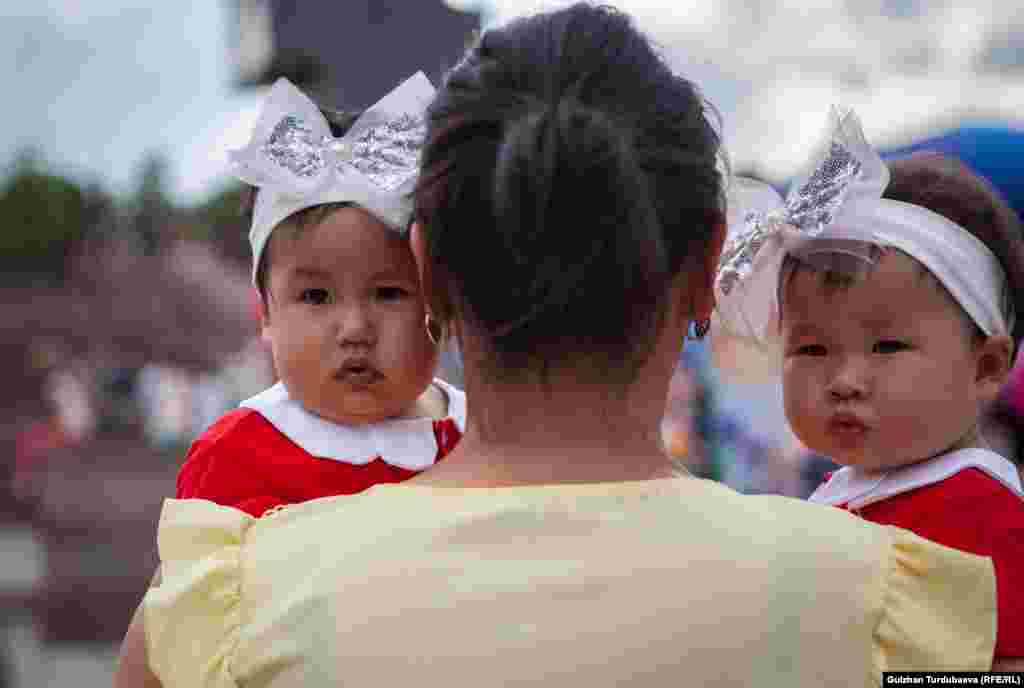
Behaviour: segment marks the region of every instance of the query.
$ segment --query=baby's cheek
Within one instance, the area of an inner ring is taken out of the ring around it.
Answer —
[[[812,423],[815,413],[815,408],[809,397],[807,388],[797,380],[784,382],[783,390],[783,401],[784,411],[788,420],[794,431],[799,433],[808,431],[808,425]]]
[[[923,397],[922,391],[934,386],[929,379],[916,375],[910,375],[905,372],[897,370],[878,375],[876,384],[880,387],[884,397],[895,403],[907,404]]]
[[[783,384],[783,394],[785,403],[802,404],[808,403],[811,398],[816,387],[820,387],[820,383],[816,380],[813,372],[795,362],[784,364],[782,380]]]
[[[422,315],[418,318],[405,317],[401,322],[395,324],[393,335],[389,344],[391,352],[391,357],[395,359],[397,364],[405,368],[413,375],[424,374],[432,376],[433,370],[432,362],[436,347],[429,341]]]

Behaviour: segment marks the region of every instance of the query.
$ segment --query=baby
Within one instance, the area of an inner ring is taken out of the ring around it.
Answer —
[[[250,234],[253,254],[253,279],[261,297],[263,338],[269,343],[280,382],[221,418],[193,443],[177,480],[177,498],[204,498],[260,516],[272,509],[318,497],[359,492],[376,484],[404,481],[446,455],[460,438],[466,417],[463,393],[433,376],[443,329],[425,310],[416,266],[405,235],[413,211],[409,194],[415,183],[423,131],[422,114],[434,91],[420,72],[346,126],[331,127],[319,107],[283,78],[273,87],[248,147],[233,153],[235,175],[256,187]]]
[[[1020,478],[1013,463],[990,449],[979,431],[981,412],[997,395],[1006,378],[1022,331],[1015,318],[1024,288],[1024,240],[1015,214],[985,182],[957,162],[932,153],[884,164],[867,144],[853,115],[834,115],[834,130],[826,152],[804,183],[797,184],[781,208],[764,214],[764,189],[755,189],[739,202],[716,286],[724,321],[732,329],[763,340],[779,335],[783,359],[783,395],[786,415],[797,437],[810,449],[843,465],[809,499],[843,508],[872,521],[904,527],[934,541],[993,558],[998,584],[997,659],[1024,657],[1024,503]]]

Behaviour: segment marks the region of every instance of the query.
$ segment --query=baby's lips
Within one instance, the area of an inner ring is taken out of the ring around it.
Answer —
[[[349,361],[342,365],[334,377],[338,380],[346,383],[358,386],[365,386],[373,383],[383,378],[379,370],[362,359]]]

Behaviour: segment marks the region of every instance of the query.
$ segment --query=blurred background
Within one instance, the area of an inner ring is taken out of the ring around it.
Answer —
[[[118,643],[156,565],[155,526],[162,498],[174,492],[174,475],[190,441],[216,417],[275,381],[268,352],[258,337],[255,296],[249,284],[247,230],[238,219],[239,190],[224,175],[225,151],[244,144],[270,82],[283,74],[334,108],[365,108],[408,74],[422,68],[436,84],[480,29],[524,12],[565,3],[506,0],[230,0],[165,3],[137,0],[39,0],[0,7],[0,79],[6,94],[0,129],[0,405],[0,686],[108,686]],[[832,102],[856,107],[872,143],[893,155],[929,147],[959,156],[997,185],[1020,213],[1024,207],[1024,5],[1001,0],[619,0],[660,45],[676,71],[696,81],[719,112],[733,169],[784,187],[818,138]],[[806,496],[831,466],[825,458],[807,455],[789,433],[782,415],[774,355],[715,338],[682,352],[663,426],[667,450],[698,473],[746,491]],[[990,415],[990,435],[1016,459],[1022,404],[1016,376]],[[458,356],[448,351],[442,375],[459,382]]]

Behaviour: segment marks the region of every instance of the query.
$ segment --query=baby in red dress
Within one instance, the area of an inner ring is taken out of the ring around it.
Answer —
[[[357,493],[376,484],[405,481],[452,450],[464,427],[466,404],[462,392],[434,377],[443,330],[425,308],[417,270],[405,233],[413,213],[409,194],[415,182],[424,128],[422,114],[434,91],[424,76],[418,73],[346,126],[330,125],[321,110],[285,79],[275,83],[248,147],[233,153],[234,173],[255,188],[250,237],[253,253],[253,280],[260,294],[262,335],[269,344],[280,382],[221,418],[192,444],[177,481],[177,498],[203,498],[259,516],[278,507],[324,496]]]
[[[774,217],[754,211],[742,220],[747,225],[777,223],[775,230],[763,235],[748,270],[730,285],[728,272],[738,266],[736,250],[726,251],[718,286],[727,317],[743,316],[751,334],[766,338],[773,323],[782,342],[784,410],[795,434],[808,448],[843,465],[809,499],[847,509],[871,521],[903,527],[939,543],[993,558],[998,587],[997,658],[1024,657],[1024,499],[1016,465],[988,448],[978,426],[983,407],[995,399],[1008,374],[1022,330],[1014,307],[1024,302],[1024,247],[1019,220],[990,186],[958,162],[936,154],[917,155],[884,164],[867,145],[852,114],[836,115],[831,144],[805,183],[798,185]],[[749,291],[760,279],[772,289],[771,297],[760,302]],[[733,236],[750,236],[737,224]]]

